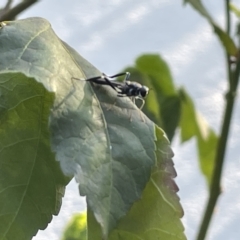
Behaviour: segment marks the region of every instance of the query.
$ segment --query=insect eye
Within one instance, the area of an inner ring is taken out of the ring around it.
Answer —
[[[143,86],[140,91],[141,96],[144,98],[145,98],[149,91],[149,89],[147,87]]]
[[[141,91],[141,96],[144,97],[147,95],[147,92],[145,88],[142,88]]]

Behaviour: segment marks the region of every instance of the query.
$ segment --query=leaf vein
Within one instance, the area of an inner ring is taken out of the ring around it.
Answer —
[[[27,184],[15,184],[17,185],[12,185],[5,188],[0,191],[0,194],[7,190],[12,188],[17,187],[25,186]],[[1,216],[1,215],[0,214],[0,216]]]
[[[172,205],[173,204],[169,202],[165,197],[161,190],[152,178],[151,177],[151,181],[158,191],[164,201],[176,212],[177,212],[177,209]]]
[[[42,128],[41,117],[39,119],[39,131],[38,135],[39,135],[37,139],[38,139],[38,143],[36,149],[36,155],[35,155],[31,170],[30,171],[29,179],[28,179],[25,190],[23,194],[23,196],[20,202],[19,201],[19,206],[15,214],[15,215],[10,223],[9,224],[7,229],[6,227],[4,234],[3,232],[3,237],[7,238],[7,234],[11,228],[13,223],[15,220],[20,210],[24,200],[26,196],[26,194],[30,184],[29,184],[32,177],[33,171],[36,161],[39,147],[40,141],[41,132]],[[43,112],[44,103],[43,105],[42,103],[41,113]],[[38,114],[41,116],[43,114]]]

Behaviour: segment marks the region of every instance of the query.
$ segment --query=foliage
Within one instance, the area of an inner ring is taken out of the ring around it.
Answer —
[[[135,203],[125,217],[122,218],[116,228],[110,233],[109,240],[114,240],[123,239],[127,240],[144,239],[149,240],[158,238],[171,240],[178,239],[187,239],[182,233],[184,229],[182,225],[178,220],[179,218],[183,216],[183,211],[181,206],[179,203],[179,198],[174,194],[179,190],[172,178],[176,176],[176,173],[171,159],[173,155],[166,139],[163,138],[164,132],[160,129],[156,127],[156,135],[157,139],[156,144],[156,150],[157,162],[152,171],[150,180],[143,192],[141,199]],[[101,232],[99,226],[96,221],[95,221],[90,209],[88,209],[88,240],[101,239]]]
[[[226,103],[224,113],[223,121],[221,129],[221,133],[217,144],[212,175],[210,185],[210,191],[208,203],[205,212],[199,231],[197,238],[197,240],[201,240],[205,239],[205,238],[216,203],[221,192],[221,187],[220,185],[223,165],[225,158],[225,153],[227,146],[228,137],[235,99],[236,93],[238,87],[240,71],[239,50],[240,47],[239,42],[239,22],[236,27],[238,36],[238,45],[235,43],[230,35],[230,30],[232,26],[230,11],[230,7],[235,14],[237,14],[237,8],[230,4],[230,0],[225,0],[226,16],[226,31],[222,30],[215,22],[208,12],[206,10],[204,6],[200,0],[184,0],[193,6],[196,10],[206,18],[212,26],[215,31],[216,35],[222,43],[223,49],[225,50],[227,75],[228,77],[228,91],[226,95]]]
[[[142,113],[127,99],[118,99],[113,91],[107,87],[98,87],[70,80],[72,76],[82,78],[100,75],[101,73],[56,36],[46,21],[37,18],[21,21],[0,23],[0,148],[0,204],[0,239],[29,239],[40,229],[44,229],[61,207],[61,199],[64,193],[64,188],[74,174],[80,182],[81,195],[87,195],[88,207],[88,239],[94,239],[109,235],[109,239],[154,239],[158,237],[165,239],[185,239],[183,228],[179,219],[182,215],[182,210],[176,193],[177,187],[172,179],[176,176],[172,161],[172,154],[165,136],[162,131]],[[151,92],[143,110],[151,119],[165,130],[169,139],[173,139],[176,129],[180,128],[182,143],[196,136],[201,169],[210,186],[210,198],[197,240],[204,240],[220,190],[221,175],[229,129],[240,72],[239,47],[230,34],[231,21],[230,10],[239,18],[239,9],[226,0],[226,31],[219,26],[207,10],[201,0],[183,0],[188,3],[208,21],[222,44],[226,54],[229,88],[226,98],[226,107],[219,139],[195,108],[189,94],[182,88],[175,87],[169,68],[161,56],[145,54],[137,59],[135,65],[127,68],[131,73],[131,79],[151,87]],[[0,11],[0,21],[14,19],[18,13],[37,2],[36,0],[23,0],[12,8],[12,1],[8,0],[6,5]],[[77,217],[66,231],[69,238],[76,229]],[[59,160],[64,175],[55,159]],[[236,28],[239,39],[239,22]],[[119,119],[124,122],[119,125]],[[127,181],[130,185],[123,184]]]
[[[2,235],[0,239],[29,239],[40,229],[44,229],[60,207],[59,203],[62,196],[58,190],[63,188],[74,174],[79,182],[80,194],[86,196],[88,208],[93,214],[93,218],[88,218],[88,226],[89,240],[95,229],[95,218],[101,229],[99,235],[106,239],[111,232],[121,226],[119,220],[122,219],[121,224],[127,224],[129,233],[133,233],[136,226],[129,224],[129,210],[139,200],[140,209],[151,207],[153,212],[149,212],[149,220],[155,216],[155,206],[150,204],[151,198],[140,202],[146,184],[149,197],[155,195],[154,201],[158,200],[158,214],[162,224],[158,222],[158,233],[151,234],[148,239],[155,239],[156,235],[162,236],[163,232],[173,239],[185,239],[183,228],[179,219],[183,215],[176,193],[177,189],[172,179],[176,175],[173,167],[171,150],[167,139],[163,132],[138,109],[129,98],[118,98],[114,90],[107,86],[95,86],[80,80],[75,80],[71,77],[84,79],[101,74],[98,70],[79,55],[70,47],[56,36],[48,22],[38,17],[12,22],[5,22],[1,24],[0,34],[1,112],[1,129],[3,137],[1,137],[2,154],[0,160],[7,175],[1,174],[0,199],[3,207],[8,203],[8,208],[2,207],[0,226]],[[62,170],[69,178],[64,177],[59,170],[58,162],[53,160],[58,159]],[[157,224],[153,221],[149,221],[147,231]],[[19,176],[19,165],[25,162],[29,166],[22,168]],[[146,232],[140,232],[139,237],[143,236]],[[11,168],[7,167],[11,161]],[[42,149],[42,141],[45,145]],[[9,217],[9,211],[13,216]]]
[[[134,66],[129,67],[123,70],[131,72],[131,80],[139,82],[142,84],[150,87],[150,93],[146,101],[145,107],[143,109],[147,116],[164,129],[169,139],[172,140],[175,134],[175,131],[178,127],[181,132],[181,139],[183,143],[189,140],[193,137],[196,137],[199,156],[200,167],[208,182],[210,185],[214,165],[215,151],[218,139],[213,130],[209,126],[206,121],[202,116],[195,108],[194,104],[190,97],[183,88],[177,89],[174,83],[169,69],[167,63],[158,55],[151,54],[146,54],[137,58]]]
[[[154,91],[150,94],[143,110],[147,115],[166,131],[169,139],[173,138],[176,128],[180,127],[182,142],[186,141],[195,136],[197,139],[197,144],[201,169],[208,181],[210,191],[208,204],[205,213],[197,238],[199,240],[205,239],[206,234],[219,195],[221,191],[220,183],[222,170],[227,143],[229,130],[235,99],[235,95],[238,86],[240,70],[239,51],[239,38],[238,40],[238,46],[230,35],[231,22],[230,9],[239,19],[239,9],[234,4],[230,3],[230,0],[226,0],[226,30],[223,30],[214,20],[200,0],[184,0],[185,3],[188,3],[203,16],[207,19],[221,43],[226,53],[226,58],[229,88],[226,97],[226,103],[220,137],[217,137],[213,130],[208,126],[203,118],[195,109],[193,102],[190,97],[183,88],[177,90],[174,86],[170,72],[164,60],[159,55],[143,55],[138,58],[135,65],[124,70],[131,72],[132,79],[144,85],[150,86]],[[236,27],[238,39],[240,35],[240,23],[238,22]],[[121,237],[120,231],[117,237]],[[134,239],[132,235],[129,239]],[[125,235],[123,239],[127,239]],[[169,108],[173,111],[168,111]],[[174,117],[172,112],[175,113]]]
[[[0,239],[28,239],[35,234],[38,229],[44,229],[51,220],[53,214],[58,214],[61,204],[61,200],[64,193],[64,187],[67,182],[60,169],[50,149],[50,134],[48,128],[48,119],[50,110],[53,100],[53,94],[47,92],[41,84],[36,82],[20,73],[6,72],[1,72],[0,77],[0,99],[1,103],[0,110],[0,144],[1,148],[0,155],[0,213]]]
[[[202,15],[207,19],[212,26],[215,32],[222,44],[224,48],[225,48],[229,55],[233,56],[237,56],[238,52],[238,48],[236,46],[233,40],[229,35],[229,34],[220,28],[215,22],[202,3],[201,0],[184,0],[185,3],[187,3],[191,4],[193,8],[194,8]]]
[[[87,216],[85,212],[84,213],[76,214],[72,216],[71,220],[67,225],[65,230],[63,234],[63,236],[61,240],[86,240],[87,238],[87,231],[86,218]]]

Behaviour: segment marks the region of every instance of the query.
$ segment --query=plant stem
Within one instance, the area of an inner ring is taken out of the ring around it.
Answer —
[[[23,1],[16,6],[11,9],[5,12],[4,10],[3,14],[0,15],[0,22],[3,21],[7,21],[14,20],[17,15],[28,8],[29,7],[38,1],[39,0],[27,0]]]
[[[215,168],[214,168],[212,180],[210,190],[210,194],[207,206],[199,233],[197,239],[197,240],[201,240],[205,239],[205,235],[206,235],[211,218],[218,198],[221,192],[220,183],[223,165],[226,147],[228,136],[231,119],[233,110],[234,102],[234,97],[235,93],[230,91],[227,95],[227,102],[225,110],[224,120],[223,122],[221,134],[218,144],[216,156],[215,161]]]
[[[204,240],[211,220],[216,203],[221,192],[220,182],[221,180],[223,166],[228,137],[231,120],[235,101],[235,97],[238,84],[239,80],[240,68],[240,62],[239,59],[234,70],[231,70],[230,59],[228,54],[226,54],[228,65],[227,63],[227,68],[229,80],[229,90],[226,96],[226,103],[223,123],[217,149],[216,150],[216,154],[214,167],[212,179],[210,189],[210,194],[205,212],[199,232],[196,240]],[[226,0],[226,10],[227,28],[227,32],[230,33],[230,27],[229,4],[229,0]]]
[[[231,28],[230,21],[230,10],[229,8],[230,0],[225,0],[226,17],[226,32],[229,36],[230,32],[230,26]],[[232,83],[232,78],[231,65],[231,61],[230,56],[227,52],[226,50],[225,56],[226,54],[226,59],[227,69],[228,79],[231,86]]]
[[[226,0],[225,2],[226,16],[226,31],[229,35],[230,33],[230,26],[231,28],[230,21],[230,9],[229,11],[230,0]]]

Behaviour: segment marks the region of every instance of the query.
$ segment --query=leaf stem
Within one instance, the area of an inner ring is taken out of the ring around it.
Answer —
[[[17,15],[28,8],[29,7],[35,3],[39,1],[37,0],[27,0],[23,1],[11,9],[10,9],[7,11],[2,11],[2,13],[0,15],[0,22],[3,21],[7,21],[14,20]]]
[[[236,91],[238,86],[240,70],[240,61],[238,60],[234,70],[231,69],[230,61],[228,61],[227,67],[229,75],[229,90],[226,96],[226,102],[224,118],[222,126],[221,133],[216,151],[216,155],[212,179],[210,189],[210,194],[204,216],[201,225],[197,238],[197,240],[204,240],[211,220],[216,203],[221,192],[220,182],[221,180],[223,166],[228,137],[229,131],[235,100]],[[227,22],[227,31],[229,34],[230,28],[229,4],[229,0],[226,0]],[[227,54],[228,60],[230,60],[229,57]]]
[[[231,30],[230,17],[230,11],[229,7],[230,3],[230,0],[225,0],[225,4],[226,16],[226,32],[229,36]],[[232,77],[231,64],[231,60],[230,56],[226,50],[225,56],[226,55],[227,71],[228,76],[229,84],[232,85]]]
[[[230,0],[226,0],[225,2],[226,16],[226,30],[227,34],[230,34],[230,29],[231,31],[230,26],[231,28],[230,21],[230,9],[229,8],[230,4]]]

